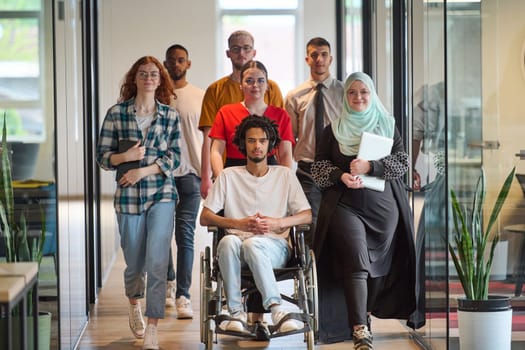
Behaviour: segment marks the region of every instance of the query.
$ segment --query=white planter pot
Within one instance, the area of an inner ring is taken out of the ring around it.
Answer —
[[[477,300],[477,301],[462,299],[458,299],[458,324],[459,330],[460,350],[511,350],[512,318],[512,311],[509,297],[505,297],[489,296],[489,300]]]

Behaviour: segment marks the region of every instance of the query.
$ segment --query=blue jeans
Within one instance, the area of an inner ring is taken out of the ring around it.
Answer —
[[[176,298],[183,296],[190,299],[189,289],[190,291],[194,254],[194,233],[196,224],[196,220],[199,209],[201,199],[200,192],[200,178],[193,174],[189,174],[175,178],[176,187],[178,192],[178,202],[176,206],[175,235],[175,239],[177,247],[177,270],[175,275],[171,246],[169,254],[167,279],[172,282],[177,276]]]
[[[126,264],[124,273],[125,293],[127,297],[139,299],[144,297],[145,287],[145,278],[147,273],[146,295],[147,295],[145,316],[153,318],[164,318],[164,308],[166,293],[166,280],[167,266],[166,261],[169,255],[169,247],[172,237],[174,218],[175,201],[159,202],[154,204],[145,212],[139,215],[123,214],[117,214],[117,218],[120,235],[120,242]]]
[[[252,273],[257,288],[261,294],[264,308],[267,309],[274,304],[281,304],[282,302],[275,276],[273,272],[273,268],[285,267],[289,254],[288,243],[284,240],[263,236],[255,236],[242,241],[236,235],[226,235],[220,241],[217,248],[219,266],[224,282],[224,289],[226,294],[229,311],[233,314],[239,311],[243,311],[241,288],[241,268],[248,267]]]

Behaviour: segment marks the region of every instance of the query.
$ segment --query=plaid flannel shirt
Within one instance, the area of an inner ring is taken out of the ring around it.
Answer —
[[[146,147],[144,159],[140,161],[141,168],[155,163],[161,168],[161,173],[148,176],[143,178],[133,186],[123,187],[117,184],[114,202],[116,212],[124,214],[141,214],[156,202],[178,200],[173,171],[180,164],[180,154],[179,141],[180,137],[178,112],[172,108],[157,101],[157,111],[146,136],[142,135],[135,118],[134,98],[111,107],[106,114],[101,130],[97,146],[97,161],[100,167],[105,170],[116,170],[116,167],[110,164],[110,156],[118,151],[118,140],[142,140],[142,144]]]

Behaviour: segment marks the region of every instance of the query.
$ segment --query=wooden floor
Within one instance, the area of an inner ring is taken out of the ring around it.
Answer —
[[[123,280],[122,274],[124,267],[123,256],[119,253],[109,276],[99,296],[98,302],[93,306],[88,326],[79,344],[78,350],[99,349],[141,349],[142,341],[134,338],[128,326],[127,311],[127,300],[124,295]],[[193,320],[176,320],[174,309],[166,308],[166,318],[159,321],[159,341],[161,350],[194,349],[204,349],[204,345],[200,343],[199,320],[199,256],[204,247],[209,244],[209,236],[200,226],[196,233],[196,239],[193,284],[191,290],[194,311],[196,316]],[[374,349],[383,350],[407,350],[420,348],[410,338],[407,329],[398,320],[383,320],[373,319],[374,339]],[[307,349],[302,335],[293,335],[274,339],[270,342],[245,341],[235,337],[219,336],[219,341],[213,348],[222,350],[237,349]],[[316,345],[316,349],[336,350],[353,348],[351,341],[337,344]]]

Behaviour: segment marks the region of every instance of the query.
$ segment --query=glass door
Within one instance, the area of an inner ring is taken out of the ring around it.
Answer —
[[[525,91],[525,69],[523,23],[517,14],[525,12],[525,5],[520,1],[413,1],[410,23],[411,51],[410,76],[412,91],[412,143],[414,170],[414,209],[417,238],[424,251],[427,325],[419,331],[431,347],[437,349],[458,349],[457,298],[464,294],[447,250],[446,242],[451,240],[454,230],[450,208],[449,190],[455,189],[461,206],[469,207],[478,178],[483,168],[487,177],[487,198],[484,213],[486,222],[502,182],[515,165],[518,174],[525,173],[525,149],[523,141],[524,127],[521,104]],[[489,294],[512,296],[514,315],[513,331],[519,331],[523,304],[521,300],[522,274],[519,263],[523,260],[525,229],[525,193],[517,176],[493,233],[502,235],[496,248],[495,259],[491,272]],[[513,332],[513,344],[524,344],[519,332]]]
[[[485,211],[485,218],[491,209],[495,197],[505,178],[512,168],[516,167],[516,175],[508,198],[494,232],[501,234],[501,240],[498,244],[489,287],[489,294],[512,296],[513,320],[512,346],[518,348],[525,348],[524,328],[520,321],[525,313],[522,293],[523,279],[523,262],[525,258],[525,193],[524,189],[525,157],[525,126],[523,112],[523,97],[525,93],[525,41],[523,21],[519,14],[525,12],[525,3],[518,0],[493,0],[480,2],[481,16],[481,27],[480,34],[482,71],[480,85],[481,96],[482,136],[480,148],[489,186],[487,195],[489,204]]]

